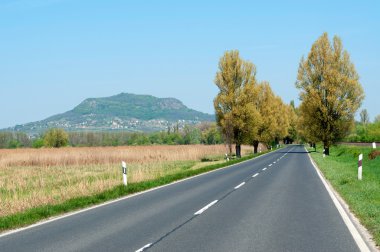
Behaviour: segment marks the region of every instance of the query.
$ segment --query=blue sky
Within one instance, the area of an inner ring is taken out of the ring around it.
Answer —
[[[298,92],[294,85],[300,58],[308,53],[313,42],[324,32],[340,36],[356,67],[366,94],[362,108],[368,109],[371,119],[380,112],[379,86],[380,52],[380,1],[206,1],[170,1],[62,0],[0,0],[0,128],[43,119],[49,116],[69,110],[86,98],[111,96],[123,92],[178,98],[187,106],[204,112],[213,113],[213,99],[218,91],[213,82],[219,59],[226,50],[238,49],[242,57],[253,62],[257,67],[258,79],[269,81],[274,91],[287,103],[294,99],[298,105]]]

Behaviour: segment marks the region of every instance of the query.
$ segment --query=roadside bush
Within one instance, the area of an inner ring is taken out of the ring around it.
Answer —
[[[376,150],[372,150],[368,155],[369,159],[372,160],[376,158],[378,156],[380,156],[380,151]]]
[[[352,155],[352,157],[357,157],[363,152],[359,149],[355,148],[347,148],[346,153]]]
[[[39,138],[35,140],[34,140],[32,144],[32,147],[35,148],[42,148],[44,145],[44,139],[40,138]]]
[[[57,148],[65,146],[68,144],[68,134],[62,129],[51,129],[47,131],[44,137],[44,145],[47,147],[52,147]]]

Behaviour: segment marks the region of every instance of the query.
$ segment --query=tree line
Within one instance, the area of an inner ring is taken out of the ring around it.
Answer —
[[[121,131],[115,132],[67,132],[62,129],[50,129],[39,136],[30,138],[26,133],[17,132],[0,132],[0,148],[14,148],[31,147],[35,148],[48,147],[56,147],[71,146],[75,147],[108,146],[139,145],[152,145],[157,144],[176,145],[199,144],[220,144],[224,142],[215,123],[202,123],[195,126],[187,125],[180,129],[178,126],[170,127],[165,131],[148,133],[138,132],[133,133]]]
[[[242,59],[237,50],[232,50],[224,53],[219,62],[218,69],[215,79],[215,84],[219,88],[219,92],[214,100],[214,104],[217,124],[220,128],[225,140],[229,147],[229,152],[232,153],[232,145],[235,144],[235,150],[237,158],[241,156],[241,144],[249,144],[254,146],[254,152],[257,153],[259,142],[269,145],[276,144],[290,135],[291,129],[296,123],[296,116],[294,106],[285,104],[279,96],[275,95],[268,81],[258,82],[256,78],[256,67],[252,62]]]
[[[342,140],[349,142],[380,142],[380,115],[377,115],[374,119],[372,123],[371,122],[369,115],[366,109],[363,109],[360,113],[360,120],[359,122],[355,122],[355,124],[353,128],[350,132],[348,136]]]
[[[325,154],[329,156],[329,147],[336,142],[345,138],[352,131],[354,124],[354,117],[364,98],[364,92],[359,81],[359,77],[347,51],[343,49],[343,45],[341,39],[335,35],[331,43],[326,32],[315,41],[306,59],[302,57],[299,65],[296,86],[300,91],[300,106],[296,108],[293,101],[290,105],[284,104],[280,98],[274,94],[268,82],[258,82],[256,78],[256,67],[252,62],[241,59],[238,50],[225,52],[219,62],[217,74],[214,81],[220,91],[214,100],[217,123],[231,151],[231,145],[235,143],[236,155],[240,156],[240,144],[250,144],[254,146],[254,152],[256,152],[259,141],[266,144],[277,143],[281,140],[288,142],[295,140],[308,142],[315,146],[315,143],[321,142],[324,147]]]

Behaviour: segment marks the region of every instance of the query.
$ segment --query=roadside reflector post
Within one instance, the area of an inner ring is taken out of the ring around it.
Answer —
[[[325,148],[323,151],[323,157],[324,159],[326,155],[325,154]]]
[[[122,161],[122,165],[123,181],[124,185],[127,186],[127,167],[126,162]]]
[[[226,152],[225,157],[226,161],[229,161],[228,154]]]
[[[376,142],[373,142],[372,145],[373,149],[376,149]]]
[[[358,168],[358,180],[362,180],[362,164],[363,154],[361,154],[359,155]]]

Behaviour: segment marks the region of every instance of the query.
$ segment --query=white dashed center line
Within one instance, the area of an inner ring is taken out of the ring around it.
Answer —
[[[193,214],[195,215],[199,215],[201,214],[209,208],[218,202],[218,200],[214,200],[214,201],[210,203],[198,211]]]
[[[234,189],[238,189],[239,188],[245,184],[245,182],[242,182],[242,183],[238,185],[235,187],[234,188]]]
[[[267,168],[266,167],[261,170],[265,171]]]
[[[269,167],[273,165],[271,164],[269,164]]]
[[[253,178],[259,175],[259,173],[257,173],[252,176]]]
[[[141,248],[135,251],[137,252],[141,252],[150,247],[152,244],[150,244],[152,243],[148,244]]]

